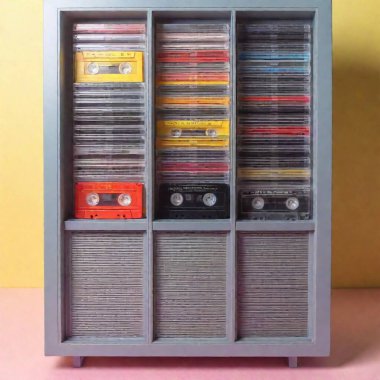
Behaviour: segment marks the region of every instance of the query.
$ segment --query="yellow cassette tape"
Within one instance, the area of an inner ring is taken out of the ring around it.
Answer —
[[[156,148],[159,149],[181,147],[228,147],[229,145],[229,138],[197,138],[157,138]]]
[[[229,105],[230,103],[230,98],[228,97],[157,97],[156,101],[158,105],[169,104],[195,104],[193,105],[202,104],[208,104]]]
[[[161,137],[172,138],[188,138],[203,139],[207,139],[211,142],[216,139],[225,138],[229,138],[229,127],[228,123],[221,123],[218,125],[213,125],[211,126],[207,125],[207,121],[205,124],[199,123],[195,125],[190,124],[186,125],[178,126],[168,125],[162,122],[158,122],[156,132],[157,130],[157,136]]]
[[[203,86],[210,85],[228,85],[230,82],[227,80],[212,80],[210,81],[157,81],[157,85],[187,85],[200,86],[205,85]]]
[[[83,52],[76,52],[75,59],[75,82],[143,82],[143,52],[125,51],[85,51]]]
[[[186,128],[190,129],[207,128],[224,128],[229,130],[229,124],[230,124],[228,119],[223,119],[221,120],[161,120],[157,121],[156,125],[158,129],[169,127],[174,128]]]
[[[310,178],[311,172],[310,174],[310,169],[259,169],[243,168],[239,168],[238,171],[238,177],[241,179],[267,179],[271,178],[282,179],[293,179],[297,180],[297,179],[301,180]]]

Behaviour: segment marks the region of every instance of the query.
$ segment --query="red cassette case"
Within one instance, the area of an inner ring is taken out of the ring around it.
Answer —
[[[109,182],[80,182],[75,185],[75,217],[87,219],[135,219],[143,217],[143,183]]]

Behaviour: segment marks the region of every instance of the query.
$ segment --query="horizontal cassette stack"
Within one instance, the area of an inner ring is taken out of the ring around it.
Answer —
[[[230,133],[230,32],[229,24],[223,21],[195,23],[184,22],[156,23],[156,34],[156,152],[157,216],[161,218],[229,218],[230,149],[229,147]]]
[[[75,79],[73,92],[74,146],[74,174],[76,206],[75,215],[79,218],[141,218],[143,208],[142,201],[145,167],[145,141],[146,135],[145,112],[144,61],[146,41],[146,23],[120,23],[94,24],[88,23],[74,24],[73,28]]]
[[[309,219],[311,215],[311,36],[311,24],[303,22],[264,21],[238,24],[237,68],[238,82],[237,162],[238,212],[240,218],[251,219],[288,220]]]

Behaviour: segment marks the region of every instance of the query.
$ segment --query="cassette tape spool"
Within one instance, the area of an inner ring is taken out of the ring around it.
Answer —
[[[143,217],[143,183],[107,182],[80,182],[75,185],[75,217],[87,219],[134,219]]]
[[[75,53],[75,79],[77,83],[86,82],[143,82],[143,53],[138,51],[84,51]]]
[[[219,219],[229,218],[229,186],[225,184],[205,184],[201,185],[179,184],[161,184],[159,187],[159,201],[158,218],[181,219]]]
[[[240,211],[241,215],[254,219],[265,220],[306,220],[310,218],[310,195],[306,192],[284,191],[246,191],[242,190],[239,195],[240,203]]]

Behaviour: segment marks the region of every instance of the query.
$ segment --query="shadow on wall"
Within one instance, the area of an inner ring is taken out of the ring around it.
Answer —
[[[378,221],[380,213],[380,170],[380,69],[379,62],[373,62],[363,59],[359,55],[345,54],[337,49],[333,52],[338,58],[334,59],[333,68],[333,258],[333,287],[371,287],[380,286],[380,258],[378,254],[380,250],[380,235],[378,227]]]

